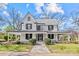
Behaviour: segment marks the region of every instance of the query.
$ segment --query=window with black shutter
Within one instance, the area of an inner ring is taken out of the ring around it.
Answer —
[[[41,30],[41,26],[39,25],[37,25],[37,30]]]
[[[53,25],[48,25],[48,30],[53,30]]]
[[[48,34],[48,38],[53,39],[54,39],[54,34]]]
[[[26,34],[25,40],[26,39],[28,40],[32,38],[32,34]]]
[[[32,29],[32,24],[26,24],[26,29]]]
[[[28,29],[28,24],[26,24],[26,29]]]

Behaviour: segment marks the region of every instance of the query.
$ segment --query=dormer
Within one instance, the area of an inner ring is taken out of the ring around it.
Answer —
[[[34,30],[35,28],[34,29],[35,25],[35,21],[36,22],[33,16],[29,13],[26,15],[25,16],[22,22],[22,30]]]
[[[26,23],[35,22],[34,17],[33,18],[32,14],[28,13],[27,16],[26,14],[23,20],[23,23]]]

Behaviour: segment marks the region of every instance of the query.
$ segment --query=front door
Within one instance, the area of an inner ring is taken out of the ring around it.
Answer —
[[[43,34],[37,34],[37,40],[39,41],[43,41]]]

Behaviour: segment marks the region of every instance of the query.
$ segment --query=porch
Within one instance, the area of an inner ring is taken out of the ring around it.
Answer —
[[[60,41],[62,36],[65,35],[67,35],[67,40],[69,43],[70,39],[70,34],[72,33],[62,32],[19,32],[15,31],[17,32],[8,32],[8,37],[10,34],[14,34],[17,35],[15,36],[20,35],[20,42],[26,42],[30,39],[36,39],[38,41],[44,41],[45,38],[50,38],[52,40],[56,40],[54,41],[59,42]]]

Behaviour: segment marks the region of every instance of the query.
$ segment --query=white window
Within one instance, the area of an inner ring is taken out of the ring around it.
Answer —
[[[28,40],[32,38],[32,34],[24,34],[27,36],[25,38]]]
[[[32,20],[31,19],[30,15],[28,18],[28,21]]]
[[[54,34],[48,34],[48,38],[53,39],[54,39]]]
[[[53,25],[48,25],[48,30],[53,30]]]
[[[26,29],[32,29],[32,24],[26,24]]]

